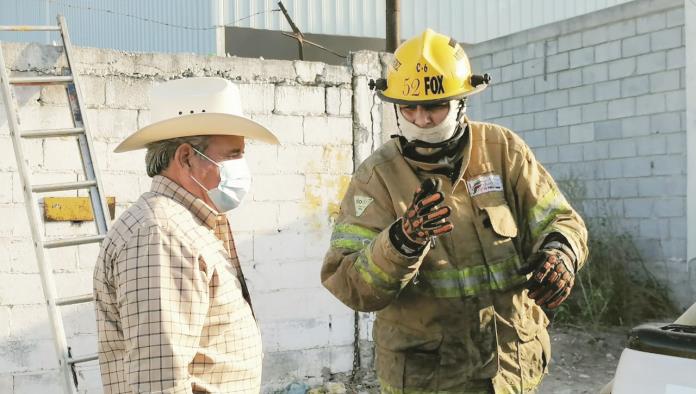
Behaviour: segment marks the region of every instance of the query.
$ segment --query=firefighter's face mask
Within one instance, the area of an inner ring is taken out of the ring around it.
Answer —
[[[429,143],[439,143],[450,139],[456,131],[464,111],[459,112],[458,101],[453,100],[443,105],[428,106],[418,105],[398,105],[396,109],[400,129],[404,137],[409,141],[421,141]],[[446,116],[442,114],[446,111]]]
[[[219,168],[220,182],[216,188],[208,189],[195,178],[191,176],[194,181],[206,191],[210,199],[216,206],[218,212],[223,213],[238,207],[247,193],[251,186],[251,175],[246,160],[241,158],[216,162],[198,150],[193,148],[199,155],[212,163]]]

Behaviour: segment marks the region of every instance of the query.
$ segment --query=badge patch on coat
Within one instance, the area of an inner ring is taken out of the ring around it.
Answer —
[[[354,197],[355,211],[356,216],[361,216],[362,214],[365,210],[374,200],[373,198],[366,196],[355,195]]]
[[[502,180],[500,176],[495,174],[485,174],[487,175],[482,175],[470,180],[467,180],[467,184],[469,192],[472,197],[482,194],[497,191],[503,191],[503,187]]]

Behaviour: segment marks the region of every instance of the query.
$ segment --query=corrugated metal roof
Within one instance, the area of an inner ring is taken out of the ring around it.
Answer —
[[[113,48],[132,51],[148,51],[214,53],[215,47],[216,0],[0,0],[0,24],[54,24],[56,13],[63,13],[68,21],[72,39],[76,45]],[[461,41],[475,43],[583,14],[629,1],[624,0],[401,0],[401,37],[407,38],[417,34],[427,27],[449,34]],[[386,0],[284,0],[284,4],[295,22],[303,32],[310,33],[384,38]],[[278,9],[277,0],[225,0],[224,20],[226,24],[241,27],[290,31],[290,27]],[[15,41],[34,41],[47,42],[47,33],[34,33],[28,36],[15,33],[0,33],[0,39]]]

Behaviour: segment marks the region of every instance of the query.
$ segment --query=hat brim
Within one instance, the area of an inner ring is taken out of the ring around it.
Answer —
[[[204,135],[223,135],[240,136],[271,144],[278,145],[280,141],[269,129],[254,121],[245,117],[222,113],[197,113],[163,120],[149,125],[137,131],[128,137],[113,150],[117,153],[124,152],[145,148],[150,143],[174,138]]]

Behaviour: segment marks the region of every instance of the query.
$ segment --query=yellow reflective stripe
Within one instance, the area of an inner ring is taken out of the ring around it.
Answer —
[[[362,250],[357,259],[354,266],[359,273],[362,279],[371,286],[384,292],[391,293],[400,289],[400,280],[391,276],[385,272],[378,266],[374,262],[372,258],[372,252],[371,247],[368,246]]]
[[[360,226],[347,224],[335,225],[331,238],[331,247],[348,249],[355,252],[361,250],[379,234],[372,230]]]
[[[429,291],[437,298],[450,298],[470,296],[493,290],[505,290],[513,286],[518,285],[526,281],[526,277],[517,273],[520,264],[519,257],[515,255],[503,261],[490,266],[480,265],[455,269],[449,269],[429,271],[423,270],[418,273],[429,286]]]
[[[531,208],[528,215],[530,228],[533,239],[537,238],[555,218],[559,213],[571,211],[571,208],[562,194],[556,189],[551,189],[539,200],[535,206]]]
[[[455,391],[443,390],[425,390],[412,388],[398,389],[386,383],[380,378],[379,380],[380,388],[380,392],[383,394],[490,394],[491,390],[482,386],[490,384],[488,382],[482,383],[472,382],[472,386],[475,385],[479,388],[473,387],[470,389],[462,388]]]

